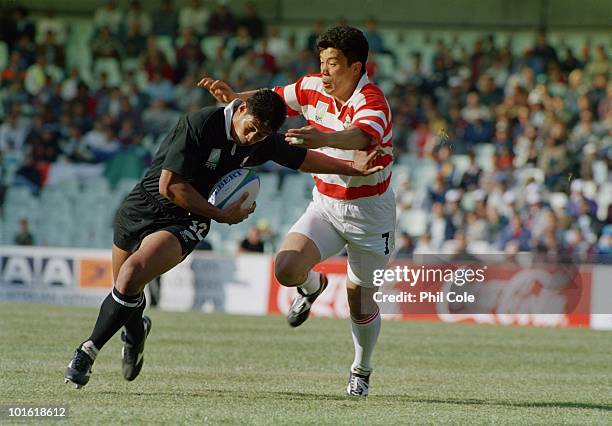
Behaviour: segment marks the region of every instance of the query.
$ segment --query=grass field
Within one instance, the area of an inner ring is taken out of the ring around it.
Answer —
[[[120,341],[116,335],[97,359],[89,385],[79,391],[63,383],[62,375],[76,345],[90,333],[97,309],[35,305],[0,304],[0,405],[68,404],[70,423],[223,424],[439,424],[612,423],[612,334],[579,329],[546,329],[446,324],[423,322],[385,322],[375,357],[376,370],[371,379],[371,393],[367,400],[350,399],[343,394],[352,357],[352,344],[347,320],[312,319],[299,329],[290,329],[280,317],[248,317],[150,311],[154,327],[148,341],[143,372],[135,382],[125,382],[120,375]]]

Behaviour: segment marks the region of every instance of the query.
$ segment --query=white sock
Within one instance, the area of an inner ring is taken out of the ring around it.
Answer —
[[[361,321],[356,322],[352,318],[352,334],[355,351],[355,357],[351,369],[353,372],[362,373],[369,373],[372,371],[371,362],[371,357],[374,350],[381,327],[381,319],[378,307],[375,314]]]
[[[321,285],[320,280],[320,273],[311,270],[309,273],[307,278],[305,282],[298,286],[308,295],[312,294],[319,290]]]

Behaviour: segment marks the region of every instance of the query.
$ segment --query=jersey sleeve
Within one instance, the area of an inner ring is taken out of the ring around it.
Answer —
[[[362,100],[357,106],[352,124],[374,138],[377,143],[381,143],[388,129],[390,118],[390,114],[388,104],[383,94],[377,92],[366,94]]]
[[[185,180],[190,181],[194,179],[196,174],[198,161],[198,150],[197,139],[192,136],[187,116],[182,116],[173,131],[166,155],[162,164],[162,168],[173,172],[179,175]]]
[[[289,168],[296,170],[301,166],[305,159],[307,152],[305,148],[293,146],[284,141],[284,134],[274,133],[261,143],[261,147],[251,156],[245,165],[250,166],[260,165],[270,160]]]
[[[301,97],[300,95],[302,79],[301,77],[297,82],[288,85],[282,86],[276,86],[273,90],[282,97],[285,102],[287,106],[287,116],[298,116],[301,112]]]

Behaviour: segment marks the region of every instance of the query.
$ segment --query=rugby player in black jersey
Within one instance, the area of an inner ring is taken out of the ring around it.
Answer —
[[[318,152],[287,144],[283,135],[276,133],[285,120],[286,107],[282,98],[271,90],[261,90],[245,101],[237,100],[224,107],[208,107],[182,117],[174,129],[162,143],[149,170],[128,196],[117,212],[114,227],[114,243],[112,248],[113,288],[102,304],[92,333],[76,350],[64,376],[66,383],[71,382],[78,388],[87,384],[93,363],[102,347],[123,327],[122,369],[125,380],[134,380],[140,372],[143,364],[144,343],[151,329],[151,320],[142,314],[146,304],[143,290],[147,283],[180,263],[208,233],[212,221],[233,224],[243,221],[255,208],[242,209],[241,205],[247,195],[223,209],[218,208],[207,201],[211,189],[221,177],[234,169],[258,165],[270,160],[294,169],[307,172],[365,176],[379,171],[381,167],[369,167],[376,152],[351,162],[335,159]]]

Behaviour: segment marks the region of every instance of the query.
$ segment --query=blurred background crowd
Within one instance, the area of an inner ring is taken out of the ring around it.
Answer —
[[[179,7],[166,0],[153,12],[135,0],[125,10],[109,0],[87,20],[71,21],[50,11],[33,17],[24,7],[14,7],[0,22],[0,161],[3,207],[1,243],[109,247],[112,216],[100,202],[112,200],[114,206],[150,163],[154,151],[181,114],[215,103],[208,93],[194,85],[204,75],[227,80],[237,91],[286,84],[308,73],[318,72],[318,59],[314,46],[317,35],[330,25],[349,24],[362,28],[371,46],[367,75],[386,93],[392,112],[396,158],[393,170],[398,212],[397,256],[411,256],[416,253],[504,253],[531,252],[568,255],[579,261],[609,260],[612,253],[612,37],[609,32],[597,40],[556,36],[553,42],[545,31],[518,36],[474,32],[380,30],[374,16],[364,23],[316,21],[307,28],[268,24],[259,14],[255,3],[247,3],[243,10],[233,10],[227,5],[193,0]],[[271,250],[308,201],[308,183],[280,167],[266,164],[261,172],[268,208],[258,201],[258,214],[245,240],[246,228],[211,234],[213,250]],[[88,232],[64,234],[52,229],[66,222],[65,212],[69,217],[95,216]],[[277,207],[297,193],[301,197],[290,214],[278,217]],[[301,126],[301,121],[292,119],[285,126]],[[61,216],[51,220],[49,211]],[[307,186],[295,192],[294,185]]]

